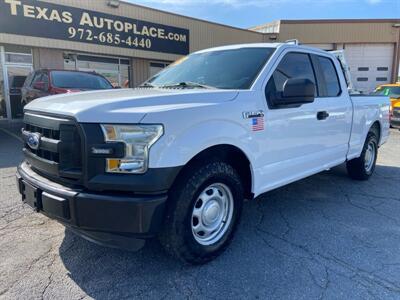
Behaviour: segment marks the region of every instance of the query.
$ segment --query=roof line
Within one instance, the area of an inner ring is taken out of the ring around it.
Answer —
[[[276,23],[285,24],[305,24],[326,23],[399,23],[400,19],[311,19],[313,20],[305,19],[297,19],[299,20],[291,19],[283,19],[281,20],[276,20],[259,25],[254,26],[249,28],[249,30],[252,30],[264,27],[267,25]]]
[[[193,20],[201,22],[224,27],[236,30],[240,30],[241,31],[254,33],[254,31],[249,30],[249,29],[237,27],[229,25],[211,21],[206,20],[198,18],[188,16],[172,12],[170,12],[165,10],[157,9],[140,4],[129,2],[127,1],[129,0],[119,0],[124,4],[134,6],[141,8],[146,9],[160,13],[171,15],[191,20]]]
[[[280,20],[281,23],[293,24],[294,23],[381,23],[396,22],[400,22],[400,19],[314,19],[312,20]]]

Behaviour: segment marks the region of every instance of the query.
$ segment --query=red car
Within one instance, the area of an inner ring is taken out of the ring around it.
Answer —
[[[92,72],[87,72],[63,70],[40,69],[32,72],[27,78],[22,88],[22,96],[21,100],[23,106],[35,99],[38,98],[51,95],[78,92],[92,90],[113,89],[112,85],[106,78],[99,74]]]

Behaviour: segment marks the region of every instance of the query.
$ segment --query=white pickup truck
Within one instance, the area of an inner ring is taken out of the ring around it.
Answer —
[[[245,44],[203,50],[183,58],[150,79],[139,88],[88,92],[37,99],[26,106],[23,129],[25,161],[18,167],[17,176],[22,199],[36,210],[61,222],[83,237],[101,244],[136,250],[142,247],[148,238],[159,237],[162,244],[173,255],[187,262],[195,264],[205,263],[220,254],[230,242],[239,221],[244,199],[252,199],[263,193],[344,163],[352,179],[367,180],[374,171],[378,148],[387,140],[389,133],[389,99],[385,97],[349,96],[345,80],[338,60],[332,54],[312,48],[288,44]]]

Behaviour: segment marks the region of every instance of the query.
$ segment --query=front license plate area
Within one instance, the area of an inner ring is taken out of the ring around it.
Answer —
[[[40,209],[40,197],[39,190],[35,187],[31,185],[28,183],[24,182],[24,192],[23,201],[33,208],[37,210],[38,212]]]

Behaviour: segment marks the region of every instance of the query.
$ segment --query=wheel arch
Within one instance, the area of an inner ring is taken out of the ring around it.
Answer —
[[[370,127],[370,128],[368,132],[372,131],[376,133],[377,134],[378,144],[379,145],[381,140],[382,130],[381,132],[382,128],[382,127],[379,120],[376,120]]]
[[[177,176],[175,180],[179,180],[185,175],[187,170],[194,167],[194,166],[203,164],[206,161],[210,161],[214,159],[221,160],[230,164],[238,173],[242,181],[246,199],[251,199],[255,196],[252,191],[253,179],[253,173],[251,163],[244,151],[236,146],[229,144],[217,144],[219,145],[214,145],[202,150],[192,157],[185,165],[182,169]]]

